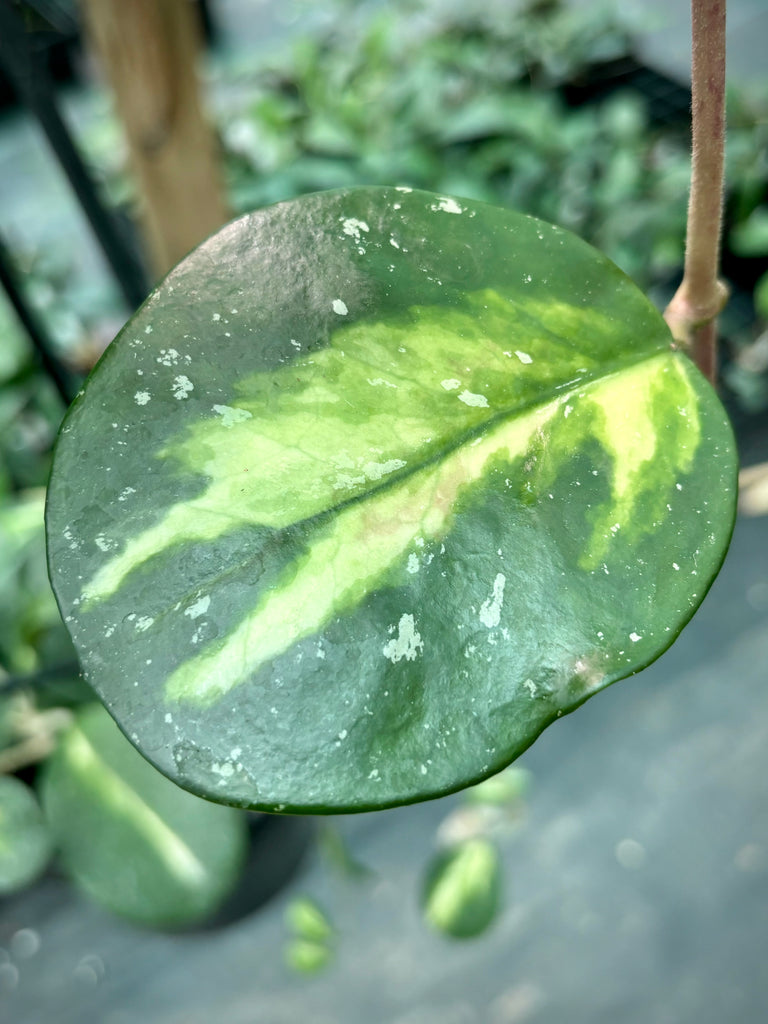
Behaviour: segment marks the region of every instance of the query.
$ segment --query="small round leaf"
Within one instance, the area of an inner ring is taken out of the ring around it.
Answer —
[[[298,897],[288,904],[285,915],[286,923],[295,935],[308,941],[321,942],[326,942],[334,935],[334,930],[325,914],[315,902],[306,897]]]
[[[499,912],[501,899],[501,869],[496,848],[485,839],[476,838],[467,840],[437,855],[428,868],[423,895],[423,911],[425,919],[436,929],[453,938],[463,939],[476,937],[488,929]]]

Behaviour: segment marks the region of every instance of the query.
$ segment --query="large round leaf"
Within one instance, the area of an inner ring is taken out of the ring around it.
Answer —
[[[245,853],[247,827],[243,813],[204,801],[175,786],[138,755],[100,705],[92,705],[80,713],[46,768],[41,792],[45,813],[67,869],[83,890],[111,910],[141,924],[172,928],[193,923],[213,913],[237,882]]]
[[[548,724],[612,682],[639,670],[665,650],[699,604],[723,560],[734,515],[735,458],[730,427],[713,391],[685,356],[674,351],[663,319],[618,269],[578,238],[540,221],[488,206],[402,189],[376,188],[310,195],[239,219],[202,245],[169,275],[111,345],[69,413],[58,441],[49,494],[47,522],[52,583],[90,681],[143,754],[180,784],[214,799],[273,810],[356,810],[433,797],[492,774],[522,752]]]

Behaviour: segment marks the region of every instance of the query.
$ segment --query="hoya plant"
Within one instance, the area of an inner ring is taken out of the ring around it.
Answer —
[[[51,581],[87,680],[137,749],[174,783],[214,801],[271,812],[339,812],[380,808],[436,797],[482,780],[512,762],[549,724],[610,684],[644,668],[670,645],[699,605],[723,561],[735,514],[736,456],[729,421],[705,375],[713,376],[713,319],[723,301],[717,279],[722,107],[709,103],[713,123],[697,132],[686,278],[665,319],[620,270],[576,236],[536,219],[461,198],[394,187],[357,188],[309,195],[250,214],[223,228],[173,269],[112,343],[73,404],[60,431],[48,493],[47,530]],[[707,92],[696,74],[715,75],[719,62],[695,50],[694,104]],[[711,22],[724,5],[708,0],[698,5],[703,37],[718,41]]]

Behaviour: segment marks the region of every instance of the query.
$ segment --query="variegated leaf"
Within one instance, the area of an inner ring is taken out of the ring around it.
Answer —
[[[167,780],[138,755],[98,703],[81,708],[51,759],[46,764],[40,789],[46,818],[68,873],[84,892],[112,911],[138,923],[159,927],[182,927],[208,918],[231,892],[238,879],[246,851],[247,829],[243,813],[195,798]]]
[[[724,557],[734,514],[735,458],[731,431],[717,397],[685,356],[673,351],[665,322],[625,276],[586,244],[554,226],[492,207],[403,189],[356,189],[304,197],[237,220],[196,250],[171,273],[111,345],[66,419],[56,451],[46,519],[53,586],[89,680],[141,752],[181,785],[214,799],[276,811],[369,809],[438,795],[490,775],[522,752],[549,723],[607,685],[642,668],[666,649],[701,601]]]

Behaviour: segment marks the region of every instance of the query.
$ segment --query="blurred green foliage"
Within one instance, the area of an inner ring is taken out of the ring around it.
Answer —
[[[286,908],[285,921],[290,937],[284,948],[284,958],[287,966],[300,973],[307,974],[316,973],[329,965],[334,955],[335,930],[321,908],[312,900],[305,896],[300,896],[293,899]]]
[[[45,820],[33,791],[21,781],[11,776],[0,776],[0,896],[21,888],[35,880],[44,869],[50,857],[52,844]]]
[[[244,101],[221,112],[220,121],[231,195],[237,212],[314,190],[357,184],[400,183],[508,206],[569,227],[605,251],[642,285],[679,264],[682,252],[688,172],[687,143],[682,132],[662,134],[652,129],[643,97],[623,91],[577,110],[566,105],[564,86],[586,81],[593,65],[627,56],[631,50],[630,29],[615,12],[592,4],[576,9],[557,3],[533,3],[511,11],[508,5],[414,3],[402,0],[363,20],[342,4],[340,15],[318,38],[300,40],[288,55],[250,73]]]

